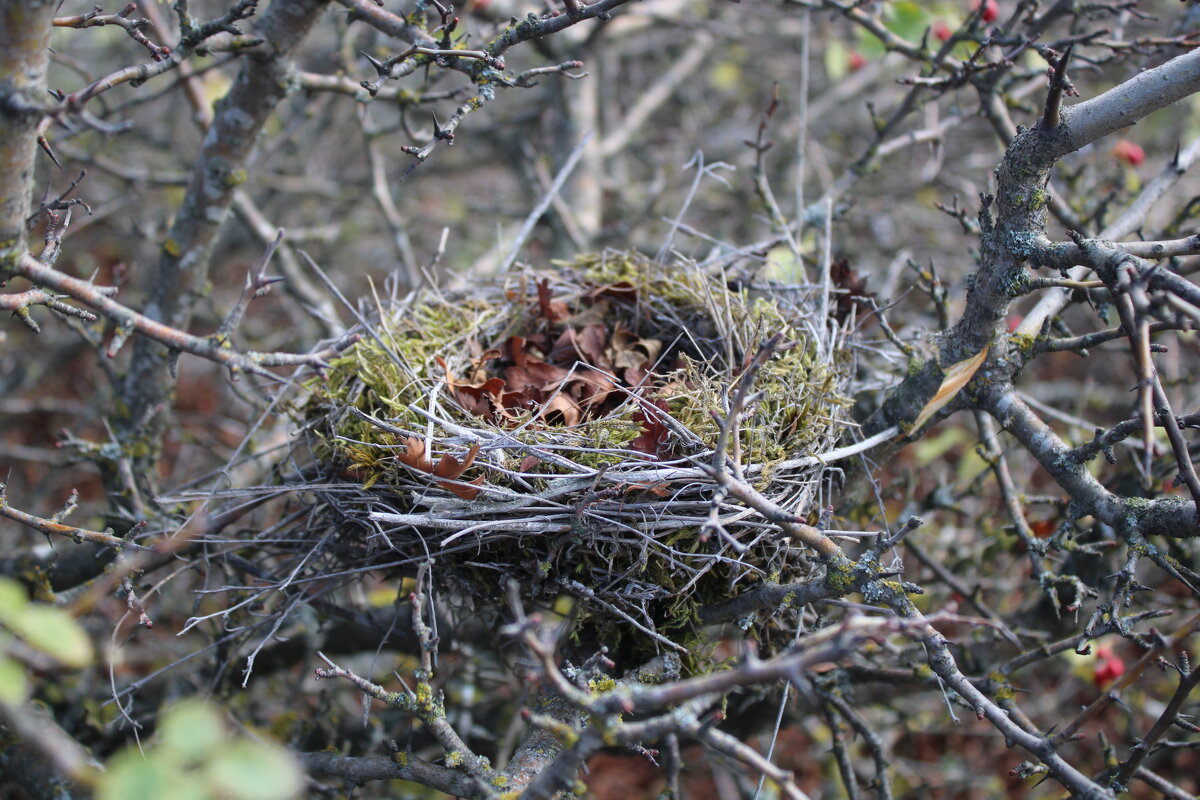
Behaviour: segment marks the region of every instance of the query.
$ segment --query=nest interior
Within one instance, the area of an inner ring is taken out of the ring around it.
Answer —
[[[638,658],[673,649],[697,657],[701,638],[697,610],[767,580],[798,580],[814,569],[806,552],[779,537],[776,527],[722,495],[708,472],[737,385],[763,343],[780,333],[782,343],[754,375],[752,399],[729,430],[726,461],[758,489],[797,515],[810,513],[821,467],[808,457],[830,450],[842,431],[849,357],[817,341],[814,293],[797,287],[736,284],[687,264],[662,265],[634,254],[604,253],[541,272],[525,270],[454,292],[423,291],[380,311],[361,342],[335,362],[314,391],[306,416],[316,458],[335,478],[315,501],[312,529],[333,529],[358,565],[435,563],[433,574],[440,596],[474,612],[500,610],[515,579],[524,602],[573,609],[575,634]]]

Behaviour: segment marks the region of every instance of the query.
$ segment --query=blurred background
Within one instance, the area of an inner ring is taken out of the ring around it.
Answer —
[[[1004,151],[1005,126],[1035,123],[1047,88],[1046,59],[1030,47],[1006,64],[1003,41],[982,50],[976,72],[933,75],[828,3],[647,0],[621,8],[609,22],[582,24],[504,55],[508,73],[583,62],[531,78],[529,87],[501,87],[421,163],[403,149],[424,145],[474,91],[463,74],[434,68],[386,83],[373,99],[358,84],[378,78],[367,57],[386,60],[401,45],[332,7],[301,50],[291,94],[268,124],[215,254],[211,285],[191,330],[202,335],[217,328],[279,227],[287,233],[271,267],[289,280],[252,305],[234,340],[253,350],[306,351],[355,321],[298,253],[303,249],[350,300],[484,280],[502,270],[520,230],[575,155],[569,175],[520,248],[517,260],[539,266],[605,249],[663,252],[742,275],[804,283],[827,251],[848,270],[841,286],[875,298],[900,341],[920,349],[927,334],[955,320],[978,255],[977,214]],[[59,269],[121,287],[120,300],[137,309],[203,140],[205,121],[241,63],[217,38],[181,72],[106,92],[87,107],[103,125],[52,128],[47,138],[62,168],[39,158],[38,190],[55,197],[87,170],[75,193],[92,211],[75,210]],[[75,523],[103,528],[105,489],[85,450],[109,440],[106,417],[115,401],[108,371],[121,369],[132,348],[106,363],[94,345],[113,336],[111,322],[89,326],[41,315],[40,335],[13,321],[0,330],[0,459],[11,502],[49,514],[77,489],[82,501]],[[1038,589],[1010,580],[1025,568],[969,414],[945,422],[877,470],[879,502],[837,509],[837,520],[856,529],[921,513],[923,546],[951,571],[966,570],[1002,615],[1043,615]],[[908,797],[1055,796],[1003,775],[1023,757],[1004,749],[984,724],[950,725],[932,705],[911,706],[885,692],[861,700],[883,714]],[[1100,230],[1200,132],[1200,105],[1195,96],[1066,158],[1052,178],[1056,192],[1089,231]],[[1071,76],[1084,100],[1183,51],[1179,39],[1200,29],[1196,3],[1098,3],[1054,22],[1042,40],[1095,33],[1076,53]],[[184,356],[159,478],[168,494],[226,464],[261,413],[218,366]],[[1060,434],[1077,445],[1133,413],[1135,368],[1119,341],[1089,354],[1046,354],[1028,367],[1020,387]],[[146,56],[121,29],[56,30],[49,86],[68,93]],[[856,3],[899,39],[934,50],[973,14],[968,2]],[[308,705],[274,721],[274,734],[315,747],[331,741],[305,721],[333,711],[347,729],[360,720],[352,692],[308,685],[302,701],[292,694],[302,668],[275,686],[276,697]],[[872,320],[859,331],[855,393],[861,417],[906,373],[907,358]],[[180,596],[158,610],[161,627],[124,650],[115,674],[124,682],[155,671],[192,648],[173,636],[192,601]],[[1105,661],[1094,655],[1043,674],[1022,702],[1030,713],[1087,703]],[[1065,520],[1066,499],[1029,456],[1012,447],[1005,452],[1021,483],[1030,524],[1048,537]],[[797,755],[826,745],[830,733],[802,713],[782,735],[784,757],[813,796],[834,797],[829,770]],[[611,753],[592,770],[596,797],[652,797],[660,784],[642,760]],[[1200,178],[1185,176],[1145,222],[1143,239],[1172,238],[1194,232]],[[1196,336],[1180,331],[1157,362],[1176,409],[1195,410]],[[474,45],[541,5],[473,0],[455,12]],[[1113,463],[1093,462],[1106,484],[1131,492],[1171,492],[1169,471],[1147,478],[1136,473],[1134,441]],[[1163,700],[1148,681],[1106,725],[1115,738],[1137,729]],[[142,2],[151,40],[176,41],[175,16],[165,4]],[[1193,747],[1172,751],[1167,771],[1194,794],[1200,767]],[[31,532],[0,520],[0,548],[10,553],[47,551]],[[732,797],[719,764],[700,766],[694,797]],[[1062,319],[1077,334],[1104,326],[1084,303]],[[287,424],[256,428],[255,447],[288,441]],[[778,213],[799,226],[799,261],[781,234]],[[1072,566],[1098,582],[1113,566],[1098,559]],[[1062,633],[1085,622],[1088,610],[1053,623]],[[1181,540],[1173,554],[1196,565],[1197,547]],[[927,601],[932,609],[952,598],[955,590],[941,585]],[[220,2],[193,4],[198,18],[221,14]],[[1146,575],[1168,601],[1178,587]],[[90,5],[66,0],[60,14],[83,13]],[[1003,23],[1018,4],[1000,0],[997,14]],[[1035,297],[1014,305],[1013,329]],[[1051,219],[1050,238],[1064,239],[1065,225]],[[88,708],[102,728],[114,712]],[[1196,268],[1192,257],[1175,267],[1186,275]],[[928,574],[913,560],[912,580]],[[775,713],[766,700],[753,714]]]

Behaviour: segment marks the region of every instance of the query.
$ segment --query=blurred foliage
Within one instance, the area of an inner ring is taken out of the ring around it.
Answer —
[[[130,747],[112,758],[107,770],[98,782],[97,793],[98,800],[160,800],[169,797],[173,800],[286,800],[300,796],[304,784],[302,770],[284,750],[266,742],[259,736],[231,736],[220,712],[209,704],[193,700],[179,703],[163,711],[156,742],[144,747]]]

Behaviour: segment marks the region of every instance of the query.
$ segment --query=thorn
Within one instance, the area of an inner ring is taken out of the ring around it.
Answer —
[[[1067,45],[1062,54],[1057,60],[1052,62],[1052,69],[1049,90],[1042,122],[1042,133],[1048,133],[1056,129],[1061,122],[1060,113],[1061,101],[1064,90],[1069,95],[1078,95],[1073,86],[1066,77],[1066,70],[1073,48],[1073,43]]]
[[[63,168],[44,135],[38,138],[38,143],[58,169],[62,170]]]
[[[360,54],[374,67],[379,77],[384,78],[389,77],[390,69],[382,62],[364,51],[359,50]]]

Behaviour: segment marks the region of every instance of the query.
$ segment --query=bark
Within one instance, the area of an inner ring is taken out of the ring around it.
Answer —
[[[26,249],[26,220],[30,210],[30,200],[33,195],[35,162],[37,155],[37,127],[41,116],[30,107],[41,104],[47,96],[45,80],[49,56],[48,44],[52,29],[51,22],[57,4],[48,0],[0,0],[0,283],[8,278],[9,269]]]

